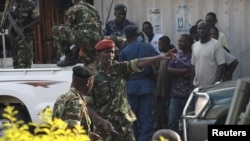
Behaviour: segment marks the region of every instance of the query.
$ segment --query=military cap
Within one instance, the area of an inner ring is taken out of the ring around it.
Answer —
[[[139,34],[138,27],[139,26],[133,25],[127,25],[124,29],[124,31],[127,36],[130,35],[135,34],[135,33]]]
[[[103,39],[99,41],[95,46],[95,50],[97,51],[101,51],[102,50],[115,48],[115,43],[111,40],[107,39]]]
[[[127,11],[127,7],[125,5],[121,4],[117,4],[114,8],[115,11],[120,10],[121,11],[125,11],[126,12]]]
[[[76,66],[72,68],[73,72],[73,76],[80,78],[81,78],[85,79],[90,77],[94,75],[94,73],[86,67],[82,66]]]

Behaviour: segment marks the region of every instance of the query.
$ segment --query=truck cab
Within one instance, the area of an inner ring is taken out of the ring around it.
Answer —
[[[231,81],[223,82],[219,84],[210,85],[196,88],[190,95],[188,100],[184,108],[182,116],[181,128],[183,132],[184,141],[205,141],[208,137],[208,125],[224,125],[231,124],[229,125],[246,124],[250,124],[250,116],[250,103],[249,99],[250,95],[249,96],[250,88],[250,78],[243,78]],[[246,108],[248,104],[248,108]]]

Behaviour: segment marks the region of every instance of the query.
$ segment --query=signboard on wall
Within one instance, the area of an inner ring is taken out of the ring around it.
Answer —
[[[147,13],[147,18],[149,22],[151,22],[152,25],[155,33],[161,33],[161,26],[162,28],[161,21],[161,9],[157,8],[148,8]]]
[[[179,9],[177,15],[176,21],[177,25],[176,24],[177,28],[177,32],[189,32],[189,30],[191,26],[190,15],[191,17],[190,11],[187,5],[179,5]]]

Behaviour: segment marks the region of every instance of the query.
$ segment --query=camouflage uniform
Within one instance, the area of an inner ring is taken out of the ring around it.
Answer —
[[[101,39],[101,23],[99,15],[97,10],[91,5],[85,2],[81,1],[79,3],[69,8],[67,12],[66,11],[67,20],[65,24],[63,25],[58,26],[54,26],[52,29],[53,37],[56,43],[59,50],[64,51],[68,49],[70,45],[74,44],[82,49],[83,53],[82,60],[86,65],[91,63],[95,61],[96,59],[95,51],[94,47],[97,42]]]
[[[112,34],[112,35],[109,36],[112,41],[114,41],[115,45],[116,45],[117,49],[122,50],[128,43],[127,39],[123,37],[117,36]]]
[[[62,95],[58,97],[54,105],[53,110],[53,117],[59,118],[63,120],[68,123],[70,127],[74,127],[76,124],[81,125],[82,125],[89,135],[90,130],[90,126],[91,122],[88,113],[85,99],[81,96],[80,92],[75,89],[76,88],[71,88],[69,91]]]
[[[28,45],[27,47],[24,42],[21,37],[20,37],[16,34],[14,29],[10,25],[8,34],[11,38],[11,43],[13,62],[13,67],[16,68],[31,68],[31,67],[33,60],[34,55],[33,50],[33,42],[34,38],[33,29],[29,28],[24,30],[23,33],[25,37],[24,39]],[[32,22],[34,19],[39,17],[39,12],[36,6],[29,0],[19,0],[17,6],[15,10],[11,9],[9,9],[10,13],[15,20],[20,29]]]
[[[94,124],[94,131],[102,137],[104,141],[135,141],[135,139],[132,130],[132,124],[136,119],[136,118],[127,100],[125,88],[125,84],[127,76],[135,72],[141,71],[137,67],[138,59],[127,62],[120,62],[114,61],[108,75],[102,72],[100,64],[94,65],[93,64],[91,69],[95,71],[95,79],[94,83],[93,88],[87,96],[86,99],[88,104],[90,104],[93,109],[102,117],[107,120],[111,122],[117,132],[118,131],[119,135],[108,133],[103,127],[103,126],[98,123]]]

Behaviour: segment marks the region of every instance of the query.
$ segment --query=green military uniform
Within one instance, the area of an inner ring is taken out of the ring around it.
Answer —
[[[65,24],[64,25],[56,26],[52,27],[53,37],[58,47],[62,52],[66,54],[69,50],[69,46],[73,44],[77,45],[76,46],[81,48],[83,52],[82,61],[85,65],[87,65],[94,62],[96,59],[95,51],[94,47],[97,42],[101,39],[101,21],[97,10],[91,5],[85,2],[81,1],[79,3],[69,8],[67,12],[66,13],[67,20]],[[77,54],[73,54],[78,57],[78,52]]]
[[[19,27],[20,29],[24,29],[23,33],[25,37],[24,40],[15,33],[15,31],[11,25],[9,28],[9,32],[8,34],[11,38],[11,43],[13,62],[13,67],[16,68],[31,68],[31,67],[33,60],[34,55],[33,50],[33,39],[34,41],[33,34],[33,29],[31,28],[26,28],[24,27],[31,23],[34,19],[38,18],[40,14],[37,8],[34,4],[34,3],[29,0],[19,0],[15,8],[11,5],[8,10],[14,19],[16,23]],[[27,45],[25,43],[26,41]]]
[[[59,118],[67,122],[70,127],[74,127],[76,125],[80,125],[84,127],[84,128],[87,132],[89,135],[90,129],[90,123],[91,125],[90,117],[89,117],[86,105],[87,104],[85,100],[81,95],[79,91],[78,92],[75,88],[71,88],[69,91],[62,95],[58,97],[54,105],[53,110],[53,118]]]
[[[132,124],[136,119],[136,118],[127,100],[125,88],[125,82],[127,77],[134,72],[141,71],[136,66],[138,59],[127,62],[120,62],[114,61],[108,74],[105,74],[101,69],[100,64],[92,65],[91,68],[95,72],[94,79],[95,79],[94,83],[93,88],[87,96],[86,99],[88,99],[87,102],[101,117],[111,122],[115,130],[118,131],[119,135],[108,133],[103,127],[103,126],[98,123],[94,124],[94,131],[102,137],[104,141],[135,141],[135,139],[132,130]]]

